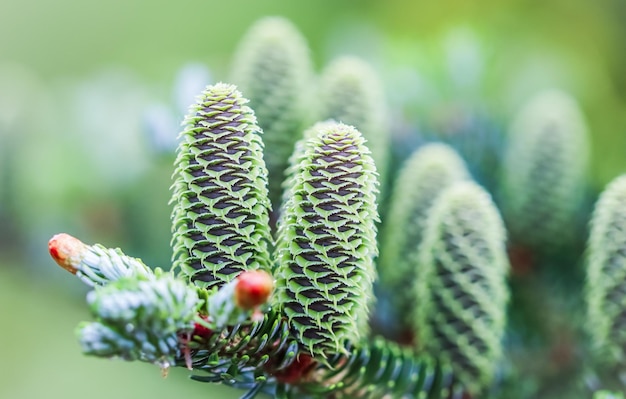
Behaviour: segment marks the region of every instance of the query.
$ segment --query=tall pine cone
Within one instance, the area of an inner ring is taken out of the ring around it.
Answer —
[[[420,268],[417,274],[415,286],[417,298],[415,324],[418,335],[418,345],[438,357],[451,366],[456,379],[472,394],[480,394],[490,385],[494,376],[495,366],[501,355],[501,345],[505,324],[505,310],[508,294],[505,280],[508,269],[508,262],[505,246],[505,233],[500,216],[488,193],[474,182],[458,182],[447,189],[440,195],[431,209],[418,255]]]
[[[381,183],[384,185],[390,149],[390,134],[387,123],[388,114],[384,91],[380,79],[371,66],[359,58],[347,56],[334,59],[324,70],[321,77],[319,92],[318,120],[332,119],[353,126],[363,134],[371,151]]]
[[[455,182],[471,179],[464,162],[454,149],[445,144],[433,143],[419,148],[404,164],[394,185],[388,216],[383,222],[379,268],[381,280],[387,290],[393,292],[394,307],[401,307],[399,313],[405,313],[415,303],[414,290],[410,289],[418,268],[416,256],[430,209],[438,196],[444,189]],[[406,320],[411,320],[411,314],[407,314]]]
[[[321,130],[306,141],[301,149],[300,159],[288,189],[292,195],[286,203],[277,236],[277,255],[278,259],[276,300],[296,332],[298,339],[311,354],[324,357],[342,351],[347,340],[357,341],[364,332],[362,328],[366,324],[375,273],[373,259],[377,254],[375,223],[378,219],[375,200],[377,189],[375,168],[361,134],[354,128],[341,124],[323,124]]]
[[[269,211],[270,205],[267,194],[267,173],[262,156],[263,144],[253,111],[244,104],[248,103],[233,85],[220,83],[206,88],[186,117],[176,160],[175,181],[173,185],[173,233],[174,267],[198,285],[205,287],[220,286],[236,277],[241,270],[258,269],[270,270],[269,246],[271,242],[269,226]]]
[[[248,32],[240,44],[234,62],[231,79],[250,100],[250,105],[255,111],[260,125],[264,132],[264,140],[266,147],[264,157],[269,173],[269,191],[273,206],[277,208],[280,204],[281,192],[281,182],[295,143],[301,136],[304,124],[309,122],[308,103],[313,74],[308,47],[305,39],[297,29],[288,20],[278,17],[267,17],[257,22]]]
[[[592,218],[588,249],[587,284],[588,328],[600,358],[611,364],[618,363],[622,365],[626,364],[626,211],[626,176],[620,176],[609,184],[598,201]]]
[[[520,113],[511,127],[510,140],[503,167],[502,196],[502,209],[513,244],[520,244],[541,252],[553,252],[571,243],[576,227],[576,220],[583,200],[585,180],[589,156],[587,130],[583,116],[576,103],[569,95],[558,91],[545,91],[534,97]]]

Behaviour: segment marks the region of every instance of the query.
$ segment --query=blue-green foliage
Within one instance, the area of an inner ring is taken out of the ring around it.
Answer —
[[[155,277],[135,276],[123,278],[90,292],[87,298],[92,314],[97,318],[95,322],[82,323],[77,331],[83,351],[87,354],[104,357],[118,356],[126,360],[139,360],[158,364],[164,367],[172,365],[180,350],[179,333],[191,330],[198,310],[199,299],[196,291],[185,283],[168,274],[163,274]]]

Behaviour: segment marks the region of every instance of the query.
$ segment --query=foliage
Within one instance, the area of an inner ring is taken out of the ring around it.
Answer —
[[[119,279],[103,287],[90,292],[86,299],[97,322],[82,323],[77,330],[82,349],[85,354],[103,357],[118,356],[126,360],[139,360],[159,364],[163,367],[167,367],[174,362],[179,346],[178,334],[192,329],[197,310],[198,298],[194,290],[181,281],[170,275],[164,275],[139,278],[133,276]]]

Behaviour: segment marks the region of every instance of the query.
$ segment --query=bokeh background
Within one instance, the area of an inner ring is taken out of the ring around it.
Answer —
[[[450,127],[450,109],[478,104],[495,124],[504,128],[521,103],[542,87],[560,87],[578,98],[587,119],[592,138],[591,185],[596,192],[626,168],[626,2],[619,0],[513,0],[371,1],[321,0],[306,2],[270,0],[240,1],[153,1],[0,0],[0,317],[0,398],[96,398],[237,397],[238,391],[187,381],[187,371],[175,370],[164,380],[156,367],[82,357],[73,330],[80,320],[90,319],[84,302],[85,288],[48,258],[46,242],[54,233],[67,232],[84,240],[120,248],[154,266],[169,267],[169,195],[175,139],[186,107],[204,84],[227,79],[237,42],[256,19],[270,14],[288,17],[308,39],[317,72],[337,54],[356,54],[370,61],[382,75],[394,119],[394,133],[405,142],[418,144],[422,133],[437,126]],[[406,155],[407,149],[396,149],[396,160]]]

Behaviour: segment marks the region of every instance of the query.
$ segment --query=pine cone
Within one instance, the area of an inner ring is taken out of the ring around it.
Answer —
[[[232,280],[243,270],[270,269],[269,247],[271,240],[269,225],[269,211],[270,205],[267,195],[267,175],[262,156],[261,130],[257,125],[253,111],[244,104],[248,103],[233,85],[217,84],[206,88],[185,119],[186,128],[181,134],[182,140],[176,162],[176,177],[173,187],[173,231],[174,267],[198,285],[209,288]]]
[[[456,379],[472,394],[480,394],[491,384],[495,370],[495,366],[501,355],[501,345],[505,324],[505,310],[508,294],[505,277],[509,267],[505,247],[505,233],[500,216],[489,195],[479,186],[472,182],[458,182],[447,189],[440,195],[431,209],[419,253],[420,268],[416,280],[416,309],[415,326],[418,332],[418,344],[451,366]]]
[[[278,231],[277,245],[278,261],[276,298],[301,342],[313,355],[324,356],[343,351],[346,341],[358,340],[364,332],[360,329],[367,323],[368,307],[372,298],[372,286],[375,275],[373,259],[377,254],[375,223],[377,219],[375,196],[377,192],[374,166],[362,137],[356,129],[342,124],[328,125],[305,143],[300,162],[289,189],[292,195],[285,207]]]

